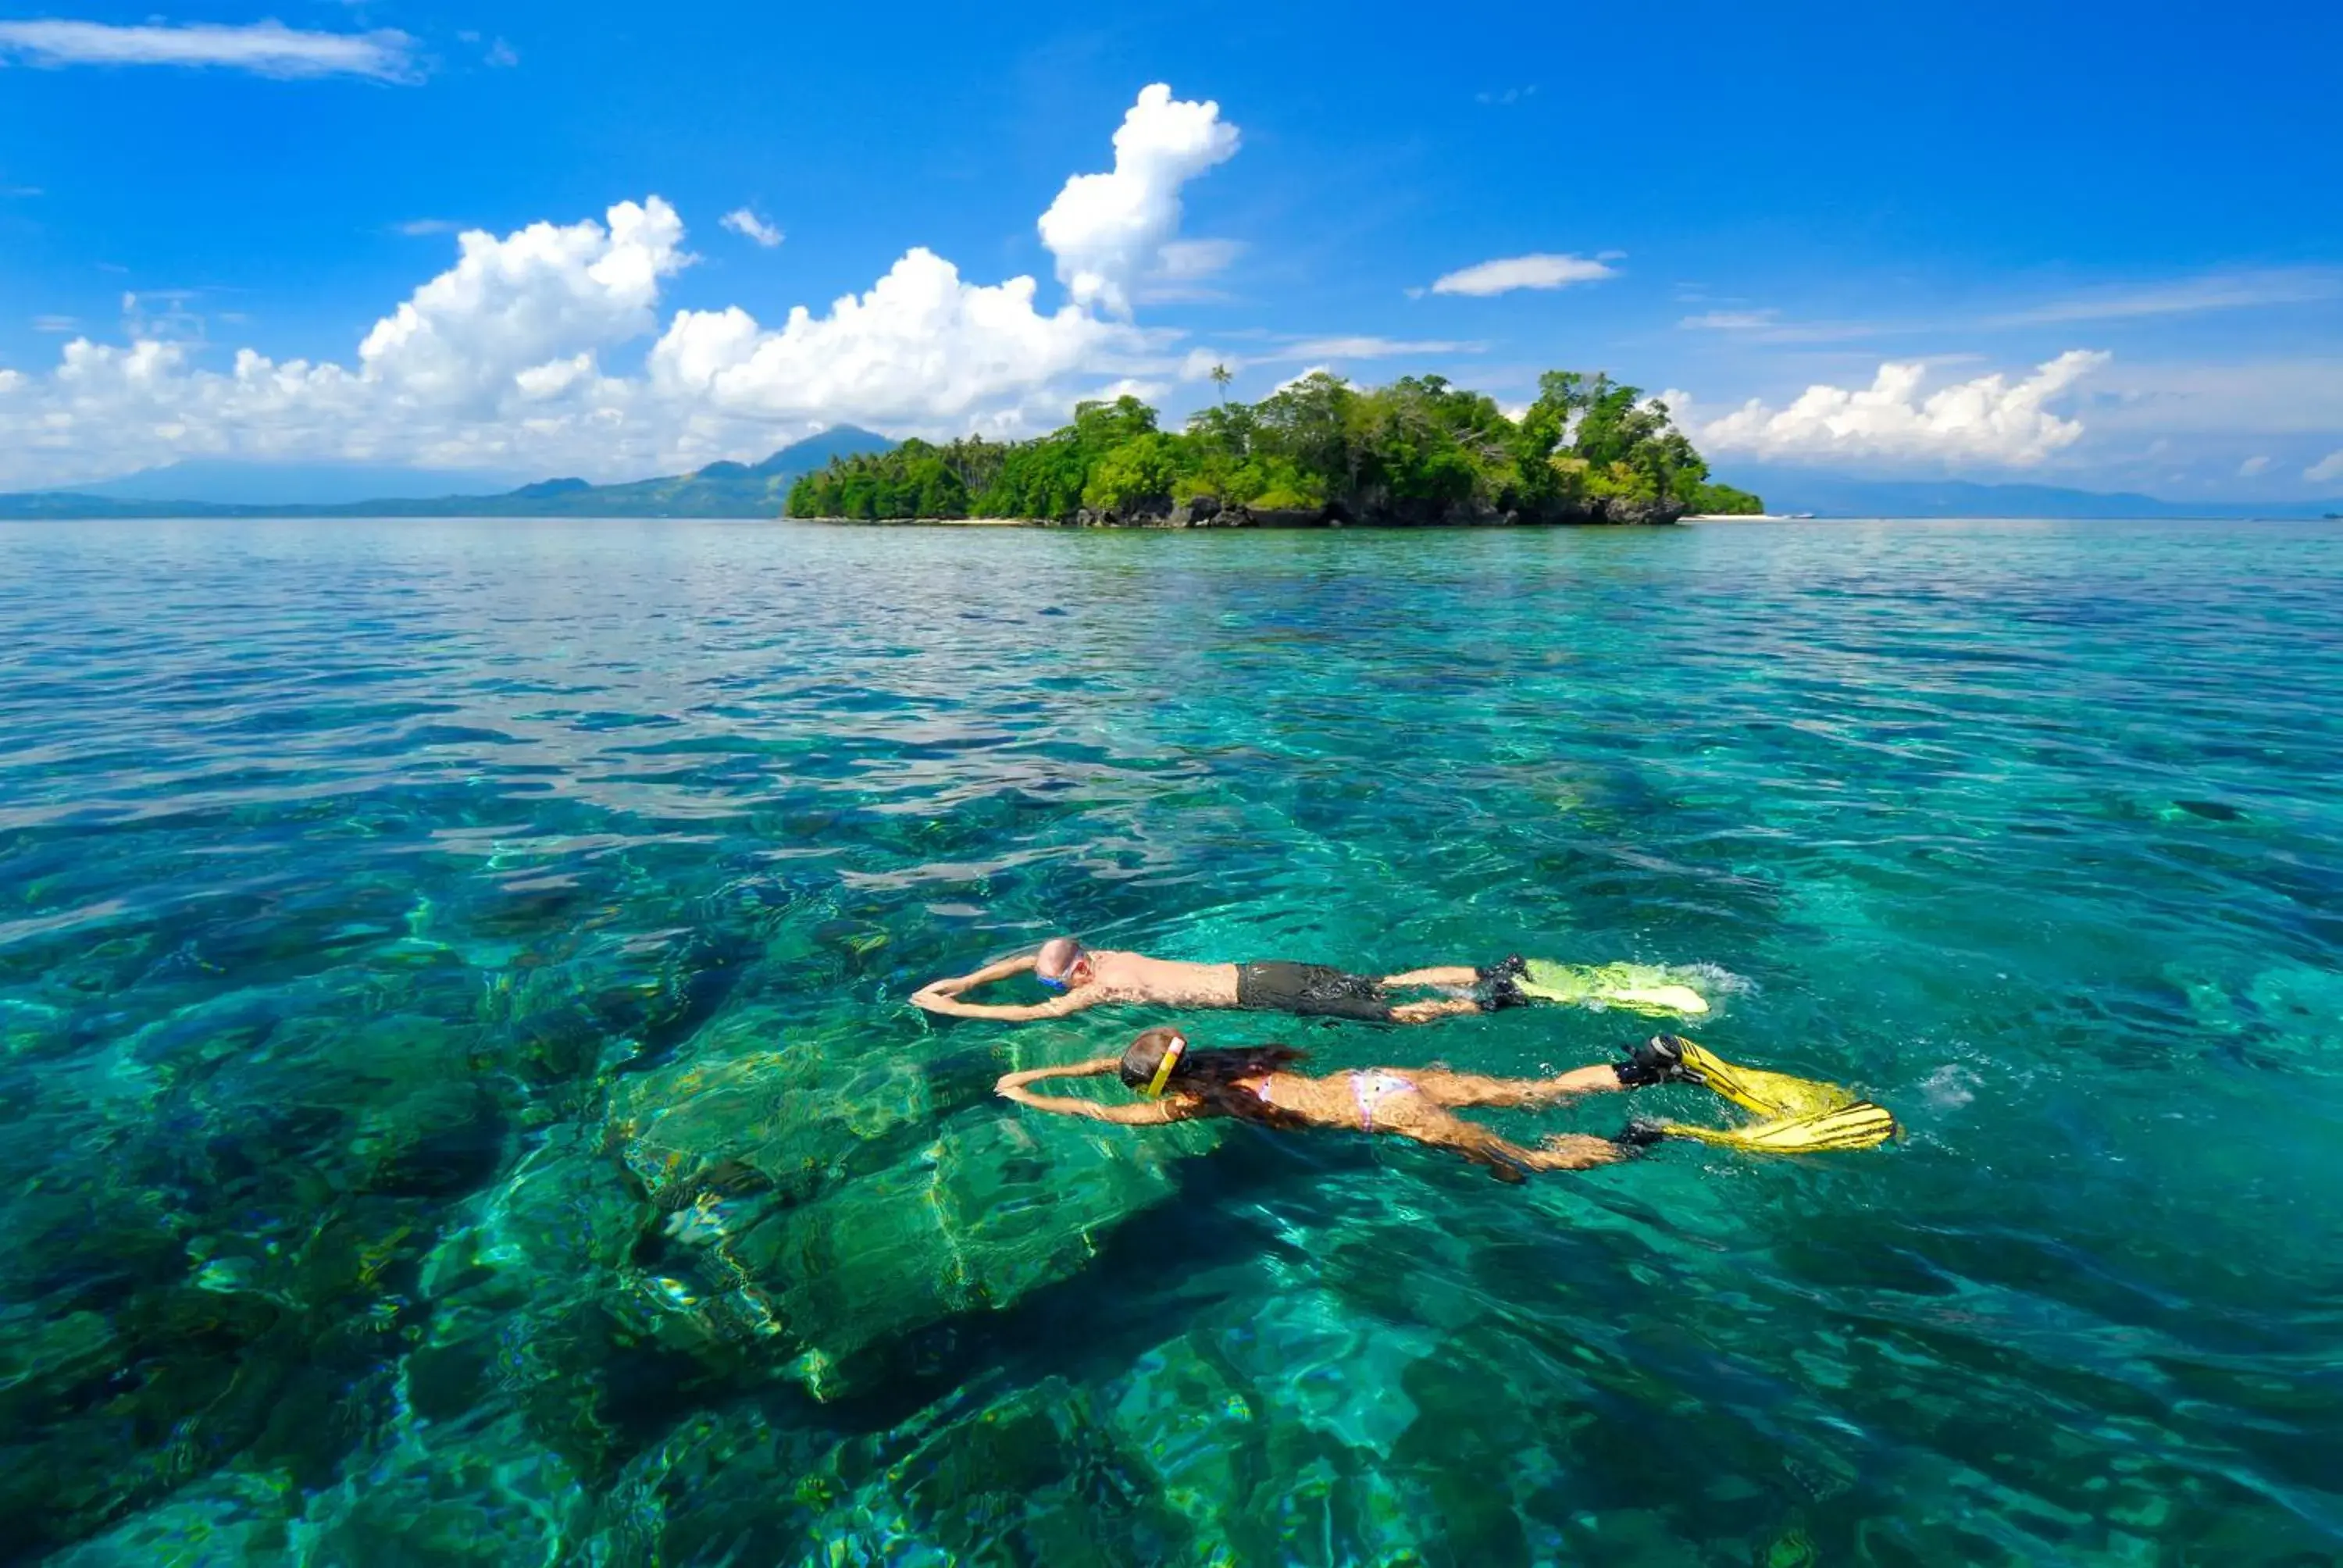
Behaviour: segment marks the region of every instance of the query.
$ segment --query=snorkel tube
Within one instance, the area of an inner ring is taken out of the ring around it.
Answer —
[[[1174,1034],[1165,1047],[1155,1072],[1142,1092],[1150,1099],[1161,1098],[1167,1083],[1188,1048],[1188,1039],[1183,1035]]]

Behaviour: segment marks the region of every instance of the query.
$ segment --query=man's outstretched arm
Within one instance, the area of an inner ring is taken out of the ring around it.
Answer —
[[[912,996],[913,1003],[930,1012],[947,1016],[990,1019],[1010,1022],[1060,1018],[1094,1005],[1095,999],[1071,995],[1061,996],[1044,1003],[1030,1005],[1010,1005],[967,1003],[954,997],[922,991]]]
[[[1068,994],[1041,1004],[1022,1005],[970,1003],[960,1000],[964,991],[1033,970],[1036,955],[1027,954],[1000,960],[970,974],[936,980],[913,994],[911,1002],[928,1011],[949,1016],[984,1018],[1011,1021],[1061,1017],[1091,1004],[1089,1000]]]
[[[947,1010],[933,1004],[956,999],[967,990],[1034,969],[1036,957],[1029,954],[1003,959],[966,975],[938,980],[920,989],[911,999],[916,1004],[932,1010]]]

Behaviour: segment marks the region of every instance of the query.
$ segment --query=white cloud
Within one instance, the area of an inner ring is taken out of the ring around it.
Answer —
[[[182,343],[200,342],[206,337],[207,318],[190,307],[199,297],[199,291],[189,289],[151,289],[143,291],[126,291],[119,298],[124,333],[135,340],[143,338]]]
[[[583,383],[593,375],[596,367],[595,357],[590,352],[580,352],[567,358],[558,358],[515,372],[513,379],[522,397],[532,402],[540,402],[559,397]]]
[[[410,35],[390,29],[348,34],[294,30],[274,20],[242,25],[201,24],[173,26],[157,24],[125,26],[62,19],[0,22],[0,55],[19,55],[37,65],[156,65],[226,67],[285,78],[350,75],[404,84],[420,79]]]
[[[1035,281],[1021,276],[990,287],[966,283],[952,264],[924,248],[913,248],[863,295],[840,297],[822,317],[797,307],[779,330],[765,329],[740,308],[680,312],[650,352],[649,385],[665,398],[731,416],[772,420],[821,418],[898,427],[1014,419],[1041,406],[1063,407],[1063,384],[1081,372],[1128,367],[1117,360],[1135,357],[1144,344],[1141,333],[1071,306],[1045,317],[1034,309]]]
[[[1997,373],[1946,387],[1922,398],[1919,390],[1926,367],[1919,363],[1884,363],[1869,388],[1851,389],[1825,385],[1811,386],[1789,406],[1775,410],[1755,398],[1722,417],[1702,420],[1692,415],[1688,396],[1674,391],[1663,395],[1683,426],[1704,449],[1747,452],[1761,458],[1883,458],[1892,460],[1956,459],[2019,467],[2035,465],[2080,437],[2082,423],[2050,413],[2046,405],[2110,358],[2106,353],[2074,349],[2037,367],[2033,375],[2015,383]]]
[[[681,247],[682,224],[672,207],[654,196],[642,205],[625,201],[608,210],[608,228],[589,221],[566,226],[536,223],[500,240],[481,230],[461,235],[458,266],[428,282],[369,332],[358,350],[365,377],[448,413],[490,414],[518,373],[585,345],[595,348],[641,336],[653,328],[659,281],[689,263]]]
[[[2321,301],[2343,295],[2343,269],[2296,268],[2219,274],[2135,288],[2102,290],[1990,317],[1985,324],[1999,327],[2187,314],[2202,311]]]
[[[392,226],[394,232],[406,237],[424,237],[458,232],[463,226],[458,220],[440,218],[421,218],[401,222]]]
[[[1233,262],[1244,248],[1242,242],[1222,238],[1198,238],[1168,240],[1158,247],[1157,266],[1148,276],[1170,282],[1183,282],[1213,276]]]
[[[1399,340],[1373,336],[1346,336],[1314,338],[1297,342],[1275,357],[1327,360],[1482,353],[1488,347],[1485,342],[1446,340]]]
[[[1182,215],[1181,190],[1184,184],[1234,155],[1240,143],[1239,128],[1221,119],[1217,102],[1173,101],[1166,84],[1145,86],[1113,137],[1115,163],[1111,173],[1072,176],[1038,222],[1041,243],[1055,255],[1057,274],[1078,306],[1097,307],[1128,318],[1135,291],[1145,278],[1163,275],[1168,265],[1177,265],[1177,252],[1167,263],[1166,246],[1173,243]]]
[[[2145,435],[2160,433],[2257,441],[2288,435],[2316,438],[2343,430],[2343,357],[2301,357],[2225,362],[2124,361],[2093,380],[2095,388],[2108,401],[2094,409],[2094,426],[2113,432]]]
[[[48,334],[65,333],[75,330],[79,325],[76,318],[71,316],[52,314],[41,314],[32,317],[31,324],[35,331]]]
[[[2239,477],[2251,477],[2258,476],[2269,467],[2273,460],[2268,455],[2257,455],[2247,458],[2239,466],[2237,472]]]
[[[1272,351],[1243,355],[1221,348],[1196,347],[1188,352],[1176,369],[1177,379],[1192,381],[1206,378],[1215,365],[1224,366],[1234,373],[1254,366],[1281,365],[1302,361],[1311,362],[1312,368],[1302,375],[1326,369],[1333,361],[1483,353],[1490,346],[1478,340],[1405,340],[1369,335],[1350,335],[1299,339]]]
[[[1143,304],[1223,300],[1227,296],[1203,284],[1232,263],[1246,248],[1241,241],[1219,238],[1171,239],[1160,246],[1155,266],[1140,279],[1131,295],[1134,302]]]
[[[497,37],[483,57],[484,63],[493,68],[507,68],[518,65],[519,59],[518,53],[508,42],[501,37]]]
[[[1737,342],[1778,345],[1837,342],[1875,337],[1886,333],[1914,331],[1917,328],[1857,321],[1803,320],[1785,319],[1777,308],[1755,309],[1715,309],[1679,318],[1679,329],[1727,333]]]
[[[612,477],[676,471],[721,457],[759,457],[812,426],[850,421],[903,433],[1016,432],[1061,422],[1073,400],[1120,387],[1161,387],[1181,368],[1173,337],[1075,302],[1042,312],[1033,277],[976,284],[928,248],[910,248],[871,286],[818,311],[799,307],[769,328],[740,308],[660,312],[668,281],[691,263],[679,216],[653,196],[610,206],[603,222],[535,223],[501,236],[474,229],[459,236],[455,262],[377,321],[346,363],[276,360],[246,347],[222,370],[184,296],[147,291],[124,298],[128,341],[119,346],[73,337],[50,371],[0,382],[0,488],[69,483],[190,456],[216,454],[260,460],[337,457]],[[1180,242],[1167,230],[1151,241],[1156,256]]]
[[[1603,261],[1573,256],[1543,253],[1491,260],[1443,275],[1429,286],[1432,293],[1479,297],[1489,297],[1518,289],[1550,289],[1615,276],[1616,270]]]
[[[2304,470],[2304,479],[2315,483],[2323,483],[2343,477],[2343,448],[2338,448]]]
[[[720,226],[751,240],[761,247],[773,248],[782,244],[785,236],[780,229],[762,219],[749,207],[743,206],[723,216],[719,220]]]

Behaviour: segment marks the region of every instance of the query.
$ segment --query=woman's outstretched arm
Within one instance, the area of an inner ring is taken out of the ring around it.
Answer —
[[[1026,1070],[1004,1075],[996,1083],[996,1093],[1021,1105],[1049,1112],[1125,1125],[1161,1125],[1180,1119],[1181,1102],[1161,1101],[1115,1105],[1091,1100],[1032,1094],[1024,1085],[1045,1079],[1100,1076],[1118,1070],[1121,1059],[1110,1057],[1063,1066]]]

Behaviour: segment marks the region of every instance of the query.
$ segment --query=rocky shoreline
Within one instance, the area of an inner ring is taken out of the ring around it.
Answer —
[[[1175,503],[1170,497],[1152,498],[1121,510],[1081,508],[1067,518],[809,518],[802,521],[870,526],[917,526],[1141,528],[1170,529],[1191,528],[1446,528],[1544,526],[1660,526],[1676,523],[1688,512],[1684,503],[1610,498],[1588,500],[1576,508],[1500,510],[1464,503],[1439,504],[1400,501],[1297,508],[1264,508],[1224,504],[1207,495]]]

